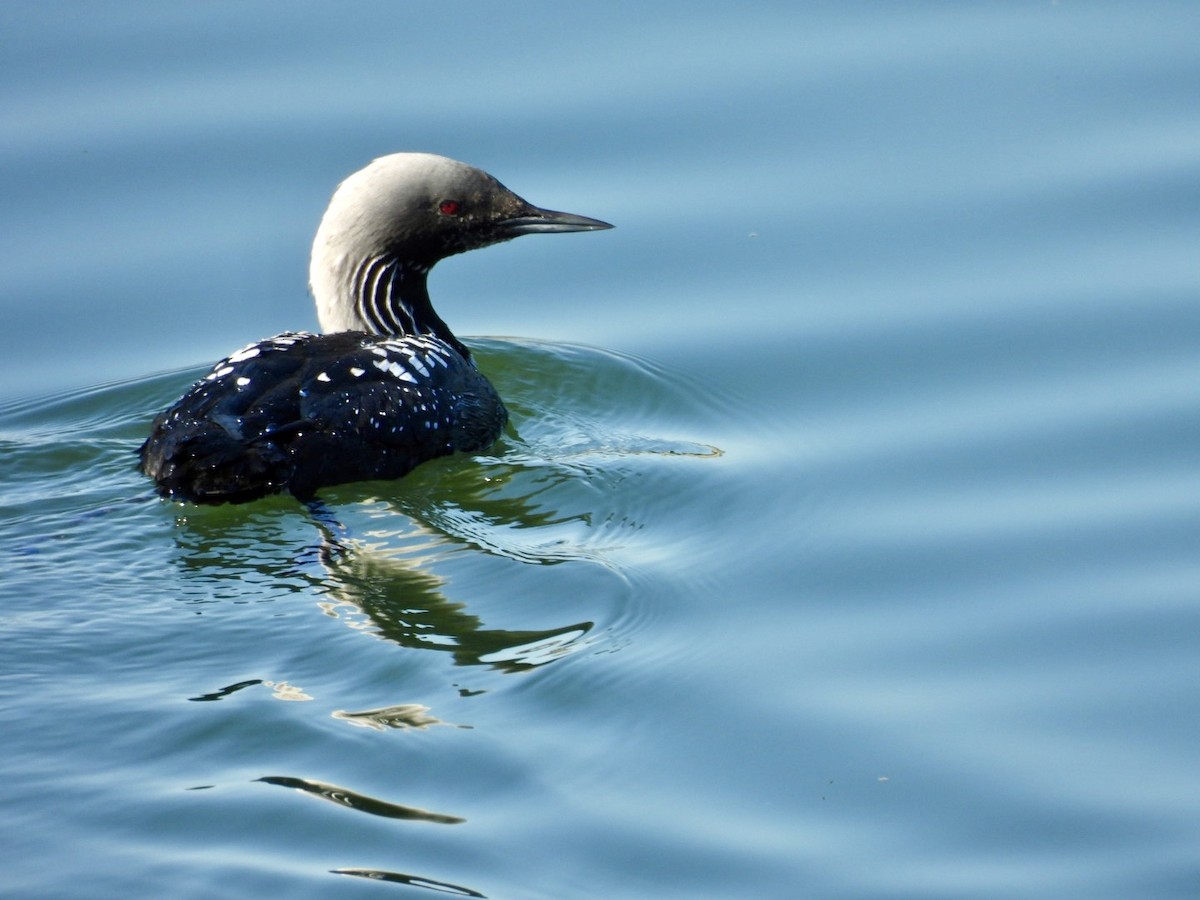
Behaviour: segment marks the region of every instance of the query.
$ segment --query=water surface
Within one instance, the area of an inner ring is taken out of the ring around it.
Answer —
[[[1061,3],[992,6],[768,4],[759,7],[363,4],[335,13],[315,4],[5,5],[0,11],[0,179],[7,204],[0,368],[0,733],[4,734],[4,894],[42,897],[210,896],[763,897],[1191,897],[1200,883],[1196,695],[1200,664],[1200,413],[1200,228],[1199,15],[1193,6]],[[286,498],[212,509],[160,502],[132,465],[151,418],[224,353],[279,330],[316,327],[304,286],[310,235],[336,182],[374,156],[403,149],[437,151],[484,167],[533,202],[616,222],[605,234],[529,239],[443,263],[430,278],[439,311],[470,342],[514,414],[511,428],[488,454],[435,461],[402,480],[328,490],[325,521]]]

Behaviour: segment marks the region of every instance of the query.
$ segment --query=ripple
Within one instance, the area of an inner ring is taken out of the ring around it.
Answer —
[[[465,886],[404,873],[375,869],[356,869],[346,868],[330,870],[334,874],[360,877],[372,880],[428,889],[438,892],[461,896],[482,898],[486,895]]]
[[[428,822],[436,824],[460,824],[466,822],[464,818],[385,801],[335,785],[313,780],[286,776],[263,776],[257,781],[289,788],[354,810],[386,818]]]
[[[485,663],[512,671],[529,669],[589,648],[596,651],[645,626],[655,613],[632,598],[655,594],[648,584],[669,575],[676,590],[685,590],[693,575],[674,566],[679,549],[711,531],[691,518],[705,468],[710,479],[720,477],[711,467],[723,454],[705,435],[716,400],[679,375],[634,357],[581,346],[495,339],[474,342],[481,367],[490,375],[511,411],[511,425],[492,453],[431,461],[400,481],[343,486],[323,493],[349,552],[330,569],[330,594],[347,604],[326,609],[342,616],[364,614],[374,628],[405,644],[454,650],[458,662]],[[420,632],[397,630],[399,621],[415,621],[411,609],[457,608],[445,589],[454,580],[456,596],[490,596],[537,597],[541,611],[564,604],[544,578],[526,588],[525,566],[571,568],[575,574],[562,579],[578,597],[581,584],[590,584],[588,621],[534,630],[480,630],[477,614],[466,629],[455,626],[446,618]],[[490,651],[478,639],[489,633],[499,641]]]
[[[572,561],[598,564],[622,575],[627,571],[624,550],[645,551],[655,538],[650,510],[659,508],[656,499],[673,491],[681,462],[720,458],[721,450],[703,438],[704,406],[699,391],[677,376],[634,357],[580,346],[492,339],[475,342],[481,367],[492,377],[511,412],[511,425],[493,453],[469,460],[437,460],[401,481],[379,486],[374,496],[382,503],[370,509],[373,539],[400,539],[403,528],[390,533],[378,523],[399,512],[454,541],[521,562],[548,565]],[[341,489],[336,496],[349,498],[354,489]]]
[[[406,648],[448,656],[456,666],[482,667],[500,673],[529,672],[580,654],[612,653],[652,626],[663,611],[645,599],[698,589],[705,575],[676,567],[679,552],[695,552],[698,538],[712,532],[697,496],[721,480],[723,451],[712,440],[713,410],[728,409],[733,402],[669,369],[636,357],[583,346],[503,339],[473,341],[481,367],[492,377],[513,414],[511,425],[492,453],[435,460],[400,481],[342,486],[324,493],[341,533],[336,558],[331,557],[329,538],[292,499],[278,496],[244,507],[202,507],[160,502],[132,463],[151,416],[199,374],[190,368],[0,405],[0,438],[14,476],[3,485],[7,511],[20,517],[29,579],[78,555],[80,541],[98,541],[81,517],[110,520],[101,540],[129,545],[116,555],[150,572],[164,561],[177,571],[176,598],[187,603],[281,602],[300,591],[316,595],[320,611],[351,628]],[[157,562],[137,550],[167,526],[175,551]],[[221,699],[226,689],[194,699]],[[561,569],[557,576],[526,569]]]

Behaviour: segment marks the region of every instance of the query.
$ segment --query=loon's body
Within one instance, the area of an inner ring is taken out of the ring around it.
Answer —
[[[290,332],[253,344],[222,360],[169,409],[159,415],[139,453],[141,470],[154,479],[162,496],[204,503],[243,502],[284,490],[306,500],[322,487],[362,480],[398,478],[426,460],[454,452],[484,450],[498,438],[508,415],[494,388],[477,369],[468,351],[433,310],[426,288],[426,273],[441,258],[526,234],[597,230],[612,227],[598,220],[533,207],[484,172],[443,157],[403,153],[380,158],[342,183],[330,203],[314,242],[309,280],[324,334]]]

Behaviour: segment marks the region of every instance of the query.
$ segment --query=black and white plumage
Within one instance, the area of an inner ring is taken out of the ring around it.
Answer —
[[[484,450],[498,438],[508,415],[491,383],[477,370],[469,352],[434,311],[426,288],[428,270],[441,258],[527,234],[601,230],[612,226],[594,219],[533,207],[481,170],[431,154],[403,153],[382,157],[344,181],[333,196],[314,240],[309,282],[324,334],[290,332],[250,345],[221,361],[177,402],[154,420],[150,436],[139,450],[140,466],[164,496],[204,503],[243,502],[284,490],[306,500],[322,487],[354,481],[400,477],[425,460],[455,452]]]

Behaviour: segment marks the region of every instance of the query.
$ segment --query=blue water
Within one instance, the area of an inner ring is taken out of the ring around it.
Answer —
[[[4,199],[0,352],[0,810],[0,894],[17,897],[341,896],[927,898],[1195,897],[1200,890],[1200,366],[1200,6],[1063,2],[999,4],[606,4],[0,4],[0,190]],[[471,343],[513,413],[513,426],[491,453],[433,462],[403,480],[327,491],[346,553],[291,499],[207,510],[158,501],[131,462],[151,418],[217,358],[258,337],[317,324],[305,287],[310,236],[336,182],[375,156],[399,150],[439,152],[485,168],[532,202],[615,222],[605,234],[529,238],[445,262],[430,278],[440,314]]]

